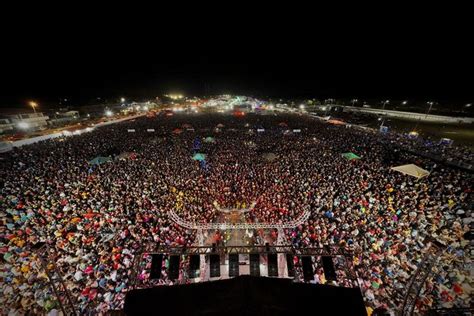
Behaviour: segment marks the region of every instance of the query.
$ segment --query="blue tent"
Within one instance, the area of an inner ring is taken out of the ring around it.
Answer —
[[[193,155],[192,159],[198,161],[204,161],[206,157],[206,155],[201,153],[197,153]]]
[[[99,156],[88,162],[88,163],[92,165],[99,165],[107,162],[112,160],[112,158],[108,157],[103,157]]]
[[[199,137],[196,137],[194,140],[193,146],[193,150],[199,150],[201,147],[201,141]]]
[[[201,169],[207,172],[209,169],[209,168],[205,160],[201,160],[203,161],[200,161],[200,165]]]

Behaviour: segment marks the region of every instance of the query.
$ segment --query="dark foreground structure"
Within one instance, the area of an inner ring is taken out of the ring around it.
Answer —
[[[231,279],[183,285],[169,286],[162,286],[146,289],[131,290],[127,294],[124,308],[126,315],[222,315],[226,316],[235,315],[295,315],[295,313],[304,313],[308,315],[366,315],[362,294],[359,289],[302,283],[295,283],[288,279],[283,279],[247,276],[242,276]]]

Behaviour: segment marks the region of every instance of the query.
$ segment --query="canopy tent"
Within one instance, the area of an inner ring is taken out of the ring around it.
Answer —
[[[117,156],[116,157],[117,160],[121,160],[132,159],[132,160],[136,159],[136,154],[132,152],[124,152],[122,153]]]
[[[178,128],[174,129],[173,132],[174,134],[178,134],[182,133],[182,130]]]
[[[278,125],[282,127],[288,127],[288,124],[285,122],[280,122]]]
[[[276,154],[272,153],[264,153],[262,156],[264,160],[268,161],[266,162],[271,162],[278,158],[278,156]]]
[[[395,167],[392,167],[391,170],[393,170],[397,171],[401,173],[410,175],[419,179],[427,176],[431,173],[430,172],[417,166],[413,164],[406,164],[408,165],[403,165]]]
[[[206,155],[201,153],[197,153],[193,155],[192,159],[198,161],[204,161],[206,157]]]
[[[201,141],[199,137],[196,137],[193,142],[193,150],[196,152],[200,149],[202,145],[201,146]]]
[[[218,123],[216,127],[218,128],[222,128],[225,126],[221,123],[219,123],[219,125]]]
[[[361,157],[357,156],[357,155],[351,152],[346,152],[348,153],[343,153],[342,156],[348,160],[359,159],[361,159]]]
[[[103,157],[99,156],[88,162],[88,163],[92,165],[99,165],[112,160],[112,158],[108,157]]]
[[[215,141],[215,139],[214,138],[209,136],[210,137],[206,137],[204,140],[204,142],[209,143],[214,143]]]

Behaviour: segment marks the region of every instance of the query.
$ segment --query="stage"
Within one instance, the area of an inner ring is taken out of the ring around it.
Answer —
[[[288,279],[245,276],[224,280],[191,284],[170,286],[162,286],[146,289],[131,290],[126,295],[124,311],[128,316],[139,315],[240,315],[293,315],[297,313],[303,313],[309,315],[366,315],[362,294],[359,289],[302,283],[295,283]]]

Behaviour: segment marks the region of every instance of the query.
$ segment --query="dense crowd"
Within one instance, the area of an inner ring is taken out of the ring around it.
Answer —
[[[253,208],[244,214],[247,221],[280,223],[293,220],[306,211],[311,211],[311,217],[300,226],[285,231],[286,239],[296,247],[332,245],[346,248],[354,252],[354,264],[367,305],[371,308],[382,307],[393,311],[401,305],[400,295],[427,249],[425,237],[430,236],[444,243],[447,248],[441,259],[439,273],[428,281],[418,307],[441,306],[445,307],[470,305],[472,279],[469,273],[470,243],[462,237],[472,224],[471,201],[471,174],[404,153],[391,160],[389,149],[376,134],[351,128],[328,125],[303,116],[289,115],[283,116],[249,115],[239,118],[217,114],[183,115],[144,118],[100,128],[82,135],[52,140],[22,147],[4,155],[0,172],[2,183],[0,199],[1,224],[0,233],[2,314],[43,313],[59,309],[54,296],[45,284],[46,276],[31,246],[46,241],[55,251],[55,261],[82,313],[122,308],[125,293],[132,281],[134,256],[145,244],[186,245],[196,244],[196,232],[179,226],[167,216],[172,209],[184,220],[197,223],[215,222],[218,216],[217,208]],[[390,170],[392,164],[415,163],[431,172],[429,176],[419,180]],[[97,165],[88,164],[93,157],[132,151],[134,156]],[[340,154],[352,151],[362,159],[349,161]],[[197,152],[205,154],[205,163],[194,161],[191,157]],[[326,283],[320,267],[316,272],[316,283]],[[138,278],[147,279],[147,272],[138,270]],[[146,132],[147,128],[155,128],[155,133]],[[292,133],[293,128],[301,129],[301,133]],[[264,128],[265,132],[256,132],[256,128]],[[135,133],[126,132],[130,128],[136,129]],[[212,141],[203,141],[211,135]]]
[[[466,146],[453,144],[448,139],[448,142],[436,141],[416,136],[415,139],[408,134],[388,133],[390,134],[385,135],[387,139],[392,141],[402,147],[428,157],[431,157],[435,159],[445,160],[447,162],[454,164],[468,166],[473,170],[474,168],[474,153],[471,148]]]
[[[423,132],[423,128],[418,128],[418,123],[413,122],[415,128],[410,133],[410,129],[403,128],[396,129],[404,132],[391,132],[379,134],[386,141],[390,142],[394,145],[399,146],[425,156],[446,161],[456,165],[470,166],[471,170],[474,168],[474,152],[472,149],[472,143],[468,146],[463,145],[449,139],[439,139],[429,133]],[[353,113],[336,113],[336,118],[361,126],[370,125],[378,129],[385,120],[380,121],[374,115],[364,115]],[[442,125],[438,124],[438,128],[442,130],[447,127],[451,126],[451,124]],[[446,135],[450,132],[443,132],[442,134]],[[468,126],[465,123],[460,126]],[[391,124],[387,122],[389,128]],[[373,124],[374,120],[377,124]],[[371,130],[369,127],[365,129]],[[417,135],[419,131],[421,134]],[[423,133],[424,137],[421,136]]]

